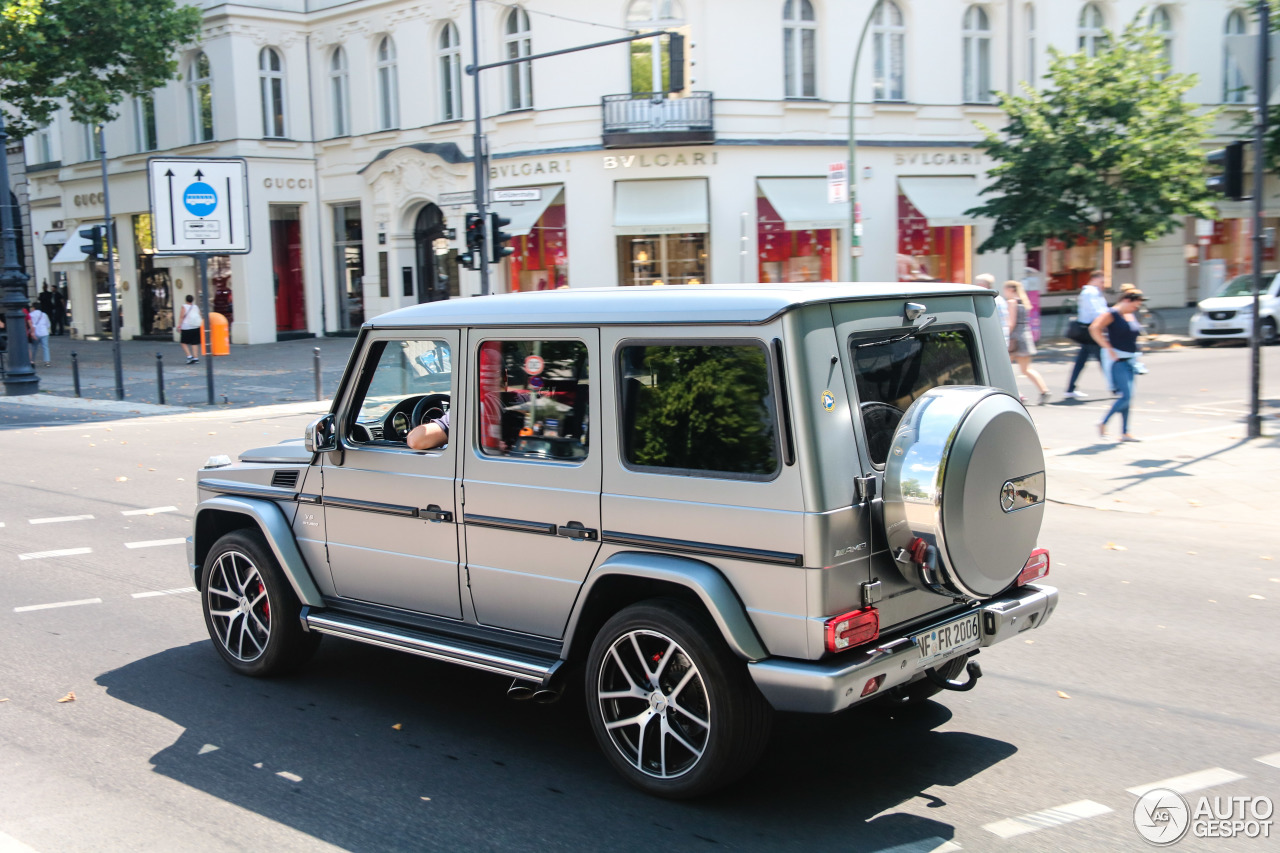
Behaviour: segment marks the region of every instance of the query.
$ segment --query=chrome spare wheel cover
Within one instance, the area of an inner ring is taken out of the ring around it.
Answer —
[[[1009,587],[1036,546],[1043,515],[1045,493],[1044,458],[1037,431],[1023,404],[1001,389],[975,386],[941,386],[924,393],[908,408],[896,430],[886,465],[884,487],[884,514],[889,547],[905,577],[923,590],[971,599],[989,598]]]
[[[258,659],[264,652],[270,635],[271,625],[270,603],[259,571],[250,558],[240,551],[231,550],[220,555],[214,564],[205,593],[206,605],[217,640],[233,658],[247,663]]]
[[[655,631],[640,629],[623,634],[610,647],[601,663],[598,675],[597,696],[602,720],[615,747],[633,767],[648,776],[659,779],[670,779],[684,775],[696,765],[707,748],[712,722],[706,685],[698,669],[685,651],[673,640]]]

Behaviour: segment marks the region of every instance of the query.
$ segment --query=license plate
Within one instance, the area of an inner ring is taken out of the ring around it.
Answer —
[[[943,660],[956,654],[979,646],[981,642],[979,613],[975,612],[917,635],[913,638],[920,650],[920,657],[916,665],[917,669],[932,667]]]

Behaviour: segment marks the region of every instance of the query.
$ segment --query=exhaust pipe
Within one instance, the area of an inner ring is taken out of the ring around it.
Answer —
[[[515,679],[509,687],[506,694],[509,699],[516,701],[524,701],[536,697],[535,691],[536,683],[532,682]]]
[[[560,691],[549,689],[541,689],[532,694],[533,701],[540,704],[552,704],[558,701],[561,697]]]

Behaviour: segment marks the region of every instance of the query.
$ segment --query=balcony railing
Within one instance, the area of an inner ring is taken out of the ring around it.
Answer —
[[[603,144],[608,147],[660,146],[714,142],[713,100],[711,92],[692,92],[688,96],[669,98],[660,93],[640,93],[603,96]]]

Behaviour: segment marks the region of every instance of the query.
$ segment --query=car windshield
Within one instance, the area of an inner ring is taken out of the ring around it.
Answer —
[[[1213,295],[1220,297],[1252,296],[1253,278],[1252,274],[1243,274],[1226,282],[1218,292]],[[1269,282],[1275,273],[1268,272],[1263,274],[1264,280]]]

